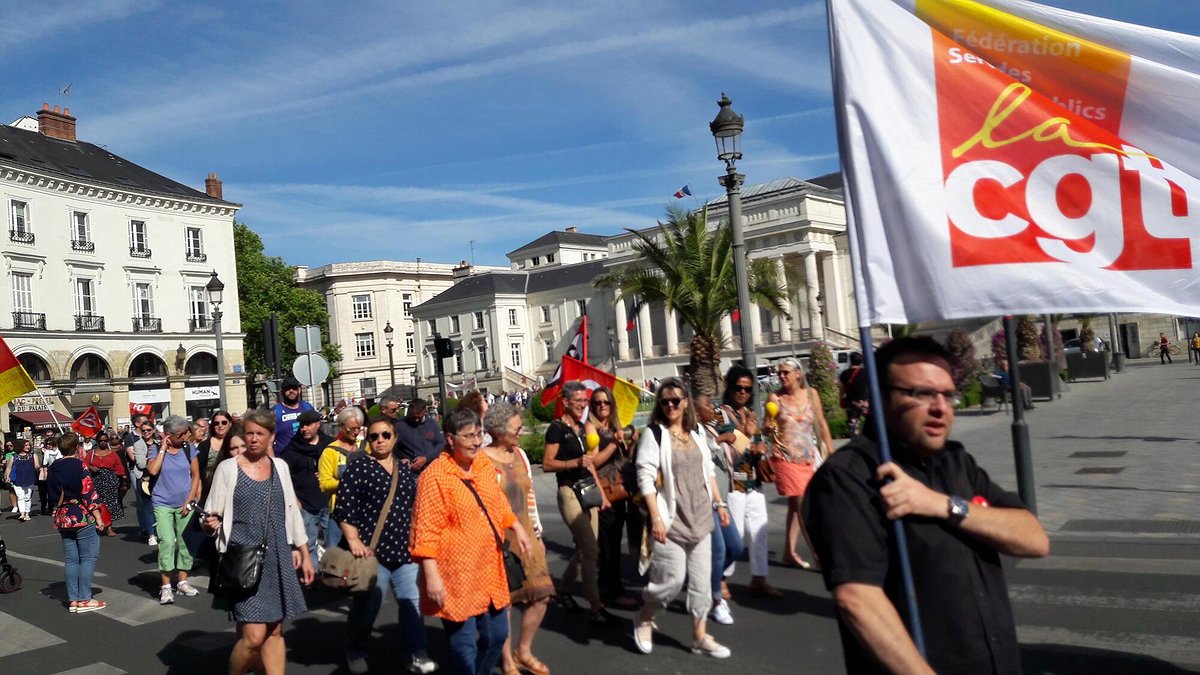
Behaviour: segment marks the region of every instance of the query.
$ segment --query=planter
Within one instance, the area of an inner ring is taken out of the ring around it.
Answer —
[[[1090,378],[1109,379],[1109,352],[1082,351],[1083,352],[1066,354],[1068,370],[1068,380],[1073,381],[1083,378]]]
[[[1062,381],[1056,372],[1052,377],[1049,368],[1049,364],[1045,361],[1023,361],[1019,363],[1019,379],[1030,387],[1032,398],[1051,400],[1061,395],[1062,389]],[[1068,354],[1068,358],[1072,355]]]

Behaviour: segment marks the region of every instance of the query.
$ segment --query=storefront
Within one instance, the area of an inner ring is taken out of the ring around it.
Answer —
[[[188,383],[184,390],[187,417],[192,420],[210,417],[219,409],[220,403],[218,384],[214,383],[210,384],[196,384]]]
[[[165,417],[172,414],[170,409],[171,393],[170,388],[164,383],[155,385],[130,385],[128,394],[130,404],[137,404],[150,405],[153,411],[153,417],[156,421],[160,421]]]

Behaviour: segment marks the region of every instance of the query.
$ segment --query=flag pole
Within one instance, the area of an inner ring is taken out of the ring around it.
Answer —
[[[51,416],[60,434],[64,433],[61,423],[58,419],[58,415],[54,408],[38,387],[34,389],[38,396],[47,407],[51,414]]]
[[[833,0],[826,0],[831,69],[839,150],[839,163],[843,178],[844,196],[852,271],[856,283],[854,288],[857,312],[859,316],[860,340],[868,377],[871,418],[874,424],[881,463],[892,462],[891,449],[883,413],[882,393],[871,333],[869,295],[865,287],[869,282],[870,270],[863,265],[862,254],[855,225],[852,181],[847,181],[847,165],[852,165],[853,159],[848,152],[850,146],[844,117],[845,97],[840,88],[833,13]],[[892,528],[907,608],[909,633],[919,653],[925,658],[926,651],[903,518],[892,520]]]

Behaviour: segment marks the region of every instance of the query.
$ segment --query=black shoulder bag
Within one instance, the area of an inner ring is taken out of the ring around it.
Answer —
[[[269,540],[270,530],[270,510],[275,471],[273,461],[269,458],[271,471],[268,480],[268,498],[264,512],[263,539],[259,544],[240,544],[228,543],[225,551],[220,557],[214,581],[217,587],[218,594],[233,598],[244,598],[253,595],[258,588]]]
[[[483,512],[493,532],[498,549],[501,551],[508,584],[510,592],[518,590],[523,586],[526,576],[519,557],[510,550],[507,542],[502,542],[495,526],[480,496],[469,480],[462,479],[466,486],[472,493]]]

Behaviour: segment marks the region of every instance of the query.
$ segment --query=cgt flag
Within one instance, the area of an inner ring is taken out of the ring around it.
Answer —
[[[94,405],[88,408],[82,415],[71,424],[71,428],[81,435],[90,438],[95,436],[101,429],[103,425],[97,410]]]
[[[612,374],[565,355],[560,368],[564,382],[577,380],[583,383],[587,389],[589,397],[594,390],[601,386],[608,387],[613,393],[613,397],[617,407],[618,419],[623,427],[632,424],[640,399],[640,388],[628,381],[617,377]],[[555,409],[555,418],[562,414],[560,398]]]
[[[36,386],[28,374],[13,353],[1,336],[0,338],[0,405],[6,404],[12,400],[28,392],[35,390]]]
[[[1018,0],[829,0],[832,61],[860,325],[1014,314],[1112,311],[1200,316],[1200,115],[1200,38],[1107,20]]]
[[[587,317],[586,313],[582,315],[580,325],[568,346],[564,356],[585,361],[587,357]],[[547,406],[557,397],[562,384],[565,380],[563,374],[563,365],[560,364],[542,391],[540,401],[543,406]]]

